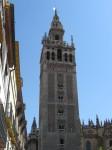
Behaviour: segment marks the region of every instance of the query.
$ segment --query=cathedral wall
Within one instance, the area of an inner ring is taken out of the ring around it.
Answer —
[[[98,142],[97,144],[97,139],[95,138],[88,138],[90,137],[86,138],[83,137],[82,140],[82,149],[85,150],[97,150],[98,147],[97,146]]]

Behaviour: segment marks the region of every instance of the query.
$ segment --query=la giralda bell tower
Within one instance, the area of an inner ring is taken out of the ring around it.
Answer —
[[[64,30],[56,10],[51,24],[51,26],[48,35],[46,33],[42,41],[43,46],[42,49],[40,63],[40,98],[39,122],[40,133],[39,144],[39,150],[80,150],[80,121],[79,117],[78,98],[77,85],[76,72],[75,53],[75,48],[72,40],[71,39],[71,44],[67,44],[63,39],[64,34]]]

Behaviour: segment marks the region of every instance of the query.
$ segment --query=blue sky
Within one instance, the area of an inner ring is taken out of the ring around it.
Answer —
[[[76,48],[77,73],[78,87],[79,102],[80,116],[81,120],[87,121],[91,117],[94,121],[97,113],[102,120],[108,118],[112,118],[112,55],[112,0],[29,0],[11,0],[15,5],[15,15],[16,35],[16,39],[20,41],[20,51],[21,69],[21,73],[24,82],[23,87],[23,97],[26,104],[26,116],[28,123],[28,132],[30,131],[32,120],[35,115],[38,123],[38,115],[39,93],[39,62],[42,45],[41,44],[41,39],[45,32],[48,32],[53,15],[53,7],[56,7],[62,23],[66,32],[65,33],[65,40],[69,42],[72,34],[74,37],[74,41]]]

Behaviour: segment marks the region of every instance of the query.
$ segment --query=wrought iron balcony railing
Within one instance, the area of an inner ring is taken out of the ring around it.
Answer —
[[[4,111],[3,106],[4,105],[0,104],[0,148],[5,148],[7,137],[7,133],[5,121],[5,115]]]
[[[8,133],[11,139],[12,144],[16,145],[16,135],[13,124],[12,123],[11,118],[6,116],[5,119],[7,127]]]

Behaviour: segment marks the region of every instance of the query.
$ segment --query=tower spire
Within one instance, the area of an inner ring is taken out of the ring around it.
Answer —
[[[55,40],[61,40],[62,42],[63,38],[64,32],[63,26],[57,13],[57,9],[55,8],[53,8],[54,12],[53,21],[52,19],[51,26],[49,31],[49,35],[50,39]]]
[[[37,126],[35,117],[34,117],[32,125],[31,132],[34,132],[37,128]]]
[[[98,115],[96,115],[96,126],[99,127],[100,127],[100,123]]]
[[[57,11],[56,7],[53,7],[53,10],[56,17],[57,15]]]
[[[71,35],[71,46],[75,47],[74,46],[74,42],[73,35]]]

